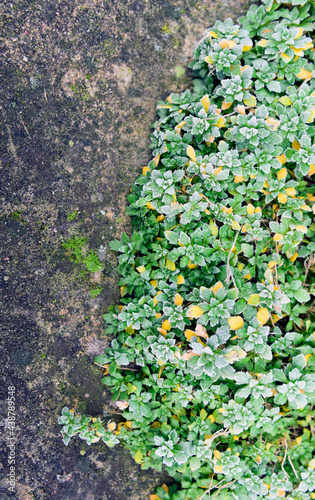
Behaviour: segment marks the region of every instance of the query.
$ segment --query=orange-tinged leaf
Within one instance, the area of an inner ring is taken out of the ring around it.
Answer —
[[[158,319],[163,315],[160,313],[158,313],[155,315],[156,319]]]
[[[200,101],[202,104],[207,114],[208,110],[208,109],[210,105],[210,100],[208,94],[207,94],[205,95],[204,95]]]
[[[228,103],[224,100],[223,100],[221,108],[223,109],[221,110],[224,110],[229,109],[232,105],[234,103]]]
[[[259,294],[253,294],[249,297],[248,304],[251,305],[258,305],[260,301],[260,297]]]
[[[185,280],[183,276],[182,275],[178,275],[177,280],[177,284],[184,284],[185,282]]]
[[[286,194],[282,193],[280,193],[277,198],[279,202],[280,203],[284,204],[286,203],[288,198]]]
[[[228,319],[228,323],[231,330],[237,330],[243,327],[244,323],[244,321],[242,317],[240,316],[233,316],[229,318]]]
[[[169,487],[165,484],[162,485],[162,490],[163,488],[165,492],[168,493],[169,489]]]
[[[187,361],[188,360],[190,359],[194,356],[198,356],[199,355],[195,353],[191,350],[192,351],[187,351],[183,354],[182,359]]]
[[[174,301],[175,305],[182,305],[183,301],[183,297],[179,294],[177,293],[174,297]]]
[[[194,148],[190,145],[189,145],[186,150],[187,154],[192,161],[196,162],[196,157]]]
[[[194,305],[190,306],[186,314],[187,317],[191,319],[196,319],[200,317],[204,312],[199,306],[192,306]]]
[[[110,422],[112,423],[108,423],[107,428],[108,426],[108,429],[112,431],[116,429],[116,423],[114,422]]]
[[[167,331],[169,331],[171,329],[171,325],[168,319],[166,320],[164,320],[162,324],[162,328]]]
[[[284,167],[279,171],[277,172],[277,176],[278,180],[280,180],[285,179],[287,175],[287,171],[286,167]]]
[[[205,327],[199,324],[197,324],[195,331],[195,332],[198,337],[203,337],[201,338],[207,339],[208,337],[208,335]]]
[[[246,113],[246,111],[245,106],[241,105],[237,105],[237,112],[243,115],[247,114]]]
[[[161,335],[163,335],[166,339],[167,333],[167,331],[165,329],[161,328],[157,328],[157,329]]]
[[[280,497],[284,497],[285,495],[285,490],[282,490],[278,488],[276,488],[278,496]],[[281,458],[283,457],[279,457],[277,458]]]
[[[236,42],[232,40],[223,39],[219,44],[220,45],[222,49],[228,48],[231,49],[236,45]]]
[[[307,70],[303,68],[302,68],[298,74],[296,76],[301,79],[308,79],[312,78],[312,72]]]
[[[264,325],[268,320],[269,318],[269,312],[267,308],[260,308],[258,311],[256,316],[260,323],[260,326]]]
[[[237,183],[239,183],[243,181],[244,179],[242,175],[238,176],[240,175],[236,175],[234,178],[234,182]]]

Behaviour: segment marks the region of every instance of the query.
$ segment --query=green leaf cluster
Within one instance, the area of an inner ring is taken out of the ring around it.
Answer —
[[[314,2],[306,0],[280,1],[267,0],[260,6],[253,5],[237,25],[230,18],[209,28],[196,46],[191,67],[195,75],[193,90],[171,95],[158,105],[159,117],[151,137],[153,157],[131,189],[128,212],[132,216],[133,234],[112,242],[111,248],[119,254],[121,304],[105,316],[108,334],[114,335],[105,354],[97,357],[95,361],[105,369],[104,383],[110,390],[124,420],[116,427],[98,422],[93,426],[86,416],[73,416],[67,408],[61,418],[65,443],[75,434],[90,442],[99,438],[110,445],[117,442],[124,444],[143,468],[166,469],[178,485],[159,488],[150,500],[271,500],[281,498],[304,500],[315,497],[314,417],[315,389],[315,320],[313,300],[315,292],[315,188],[312,177],[315,173],[314,117],[315,111],[314,51],[312,39],[315,10]]]

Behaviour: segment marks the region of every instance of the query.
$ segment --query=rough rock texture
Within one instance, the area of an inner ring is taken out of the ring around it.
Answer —
[[[16,0],[11,2],[4,0],[0,3],[1,84],[0,93],[1,127],[1,209],[0,213],[2,294],[0,304],[1,321],[0,326],[1,394],[0,499],[77,500],[148,500],[151,487],[160,483],[163,478],[153,471],[142,471],[123,448],[109,449],[100,444],[89,447],[76,438],[66,449],[62,442],[57,418],[63,405],[94,415],[114,416],[115,409],[101,383],[101,370],[93,364],[94,355],[105,351],[106,339],[103,334],[102,313],[119,298],[115,270],[116,257],[108,250],[108,242],[130,228],[123,211],[130,184],[150,158],[149,141],[150,126],[154,119],[156,102],[170,93],[189,87],[189,74],[185,69],[194,43],[212,22],[230,16],[237,17],[248,5],[248,0],[221,0],[217,2],[193,0]],[[91,249],[96,250],[104,265],[104,273],[85,273],[86,267],[69,262],[61,243],[76,235],[86,238]],[[15,493],[10,493],[6,476],[8,469],[7,389],[11,384],[16,388],[17,483]],[[88,292],[97,286],[103,287],[101,294],[92,300]]]

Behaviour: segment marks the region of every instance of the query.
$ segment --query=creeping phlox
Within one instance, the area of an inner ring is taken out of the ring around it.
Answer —
[[[113,336],[106,354],[97,357],[96,362],[105,369],[103,382],[110,390],[124,420],[118,424],[74,415],[67,407],[60,418],[65,445],[76,433],[89,444],[101,440],[111,447],[119,442],[126,446],[143,469],[166,469],[177,484],[159,487],[150,500],[271,500],[275,499],[304,500],[315,497],[315,411],[315,309],[313,303],[315,292],[315,186],[313,182],[315,171],[315,101],[313,29],[315,4],[304,0],[280,1],[264,0],[264,5],[254,6],[235,24],[230,18],[209,28],[195,48],[191,68],[195,73],[194,90],[172,95],[158,105],[159,117],[151,137],[153,157],[131,189],[128,212],[132,217],[134,233],[111,243],[111,248],[119,253],[121,304],[105,315],[107,333]]]

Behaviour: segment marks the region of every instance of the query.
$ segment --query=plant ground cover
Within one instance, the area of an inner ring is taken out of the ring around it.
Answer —
[[[314,52],[312,40],[315,6],[313,2],[277,3],[269,0],[260,6],[253,5],[236,26],[229,18],[208,29],[196,47],[191,67],[195,73],[194,90],[172,95],[158,105],[159,116],[152,135],[153,159],[130,189],[128,213],[132,216],[133,234],[112,242],[112,249],[120,253],[118,270],[121,275],[121,304],[105,317],[108,334],[115,336],[107,353],[95,359],[105,370],[104,383],[111,391],[124,420],[118,424],[75,414],[65,407],[60,418],[65,445],[76,433],[89,444],[101,440],[109,446],[121,443],[128,448],[142,468],[166,469],[177,484],[159,488],[150,500],[245,499],[275,499],[304,500],[315,497],[314,415],[315,321],[314,311],[315,189],[312,178],[315,171],[314,119],[315,115]]]

